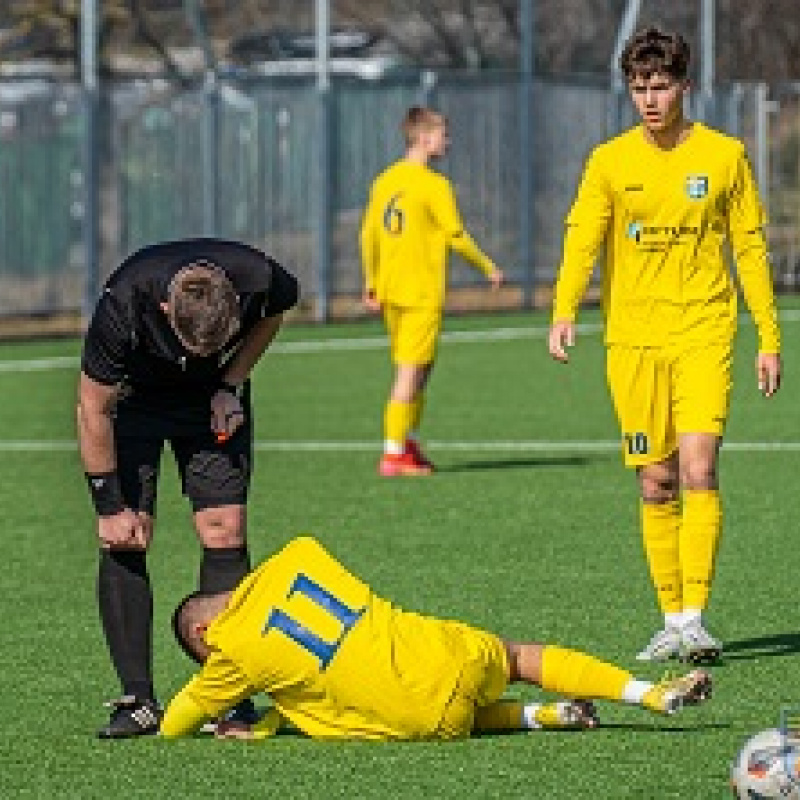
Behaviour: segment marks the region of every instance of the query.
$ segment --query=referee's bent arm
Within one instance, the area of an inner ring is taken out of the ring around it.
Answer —
[[[79,393],[77,411],[77,427],[80,452],[85,471],[90,474],[98,474],[112,472],[116,467],[116,461],[111,413],[118,395],[118,388],[99,383],[81,372],[79,382]]]

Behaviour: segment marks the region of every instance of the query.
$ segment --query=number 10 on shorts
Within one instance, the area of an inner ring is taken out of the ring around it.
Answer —
[[[626,433],[624,436],[628,454],[631,455],[646,455],[649,450],[648,439],[646,434],[639,432],[630,434]]]

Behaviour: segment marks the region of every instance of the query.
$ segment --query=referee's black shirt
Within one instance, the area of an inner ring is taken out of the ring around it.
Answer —
[[[108,279],[92,316],[84,342],[82,360],[82,371],[100,384],[124,386],[122,406],[162,409],[194,406],[207,417],[210,398],[218,387],[227,364],[248,334],[260,320],[280,314],[296,304],[299,292],[297,280],[275,261],[257,249],[235,242],[209,238],[199,238],[157,244],[143,248],[127,258]],[[241,328],[220,352],[207,356],[194,355],[184,347],[173,330],[160,304],[167,302],[168,285],[177,272],[190,263],[202,259],[214,263],[226,273],[239,297]]]

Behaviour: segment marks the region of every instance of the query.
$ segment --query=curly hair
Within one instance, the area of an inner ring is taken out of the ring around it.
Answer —
[[[630,80],[636,77],[648,78],[654,74],[663,74],[682,81],[687,77],[690,58],[690,49],[685,39],[678,33],[667,33],[655,27],[647,27],[636,32],[627,42],[620,57],[620,66],[625,77]]]

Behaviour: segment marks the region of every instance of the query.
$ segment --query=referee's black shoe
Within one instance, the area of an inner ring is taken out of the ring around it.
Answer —
[[[158,703],[152,699],[141,699],[131,695],[127,695],[104,704],[112,709],[109,723],[98,731],[98,737],[102,739],[128,738],[143,735],[152,735],[158,732],[163,712]]]

